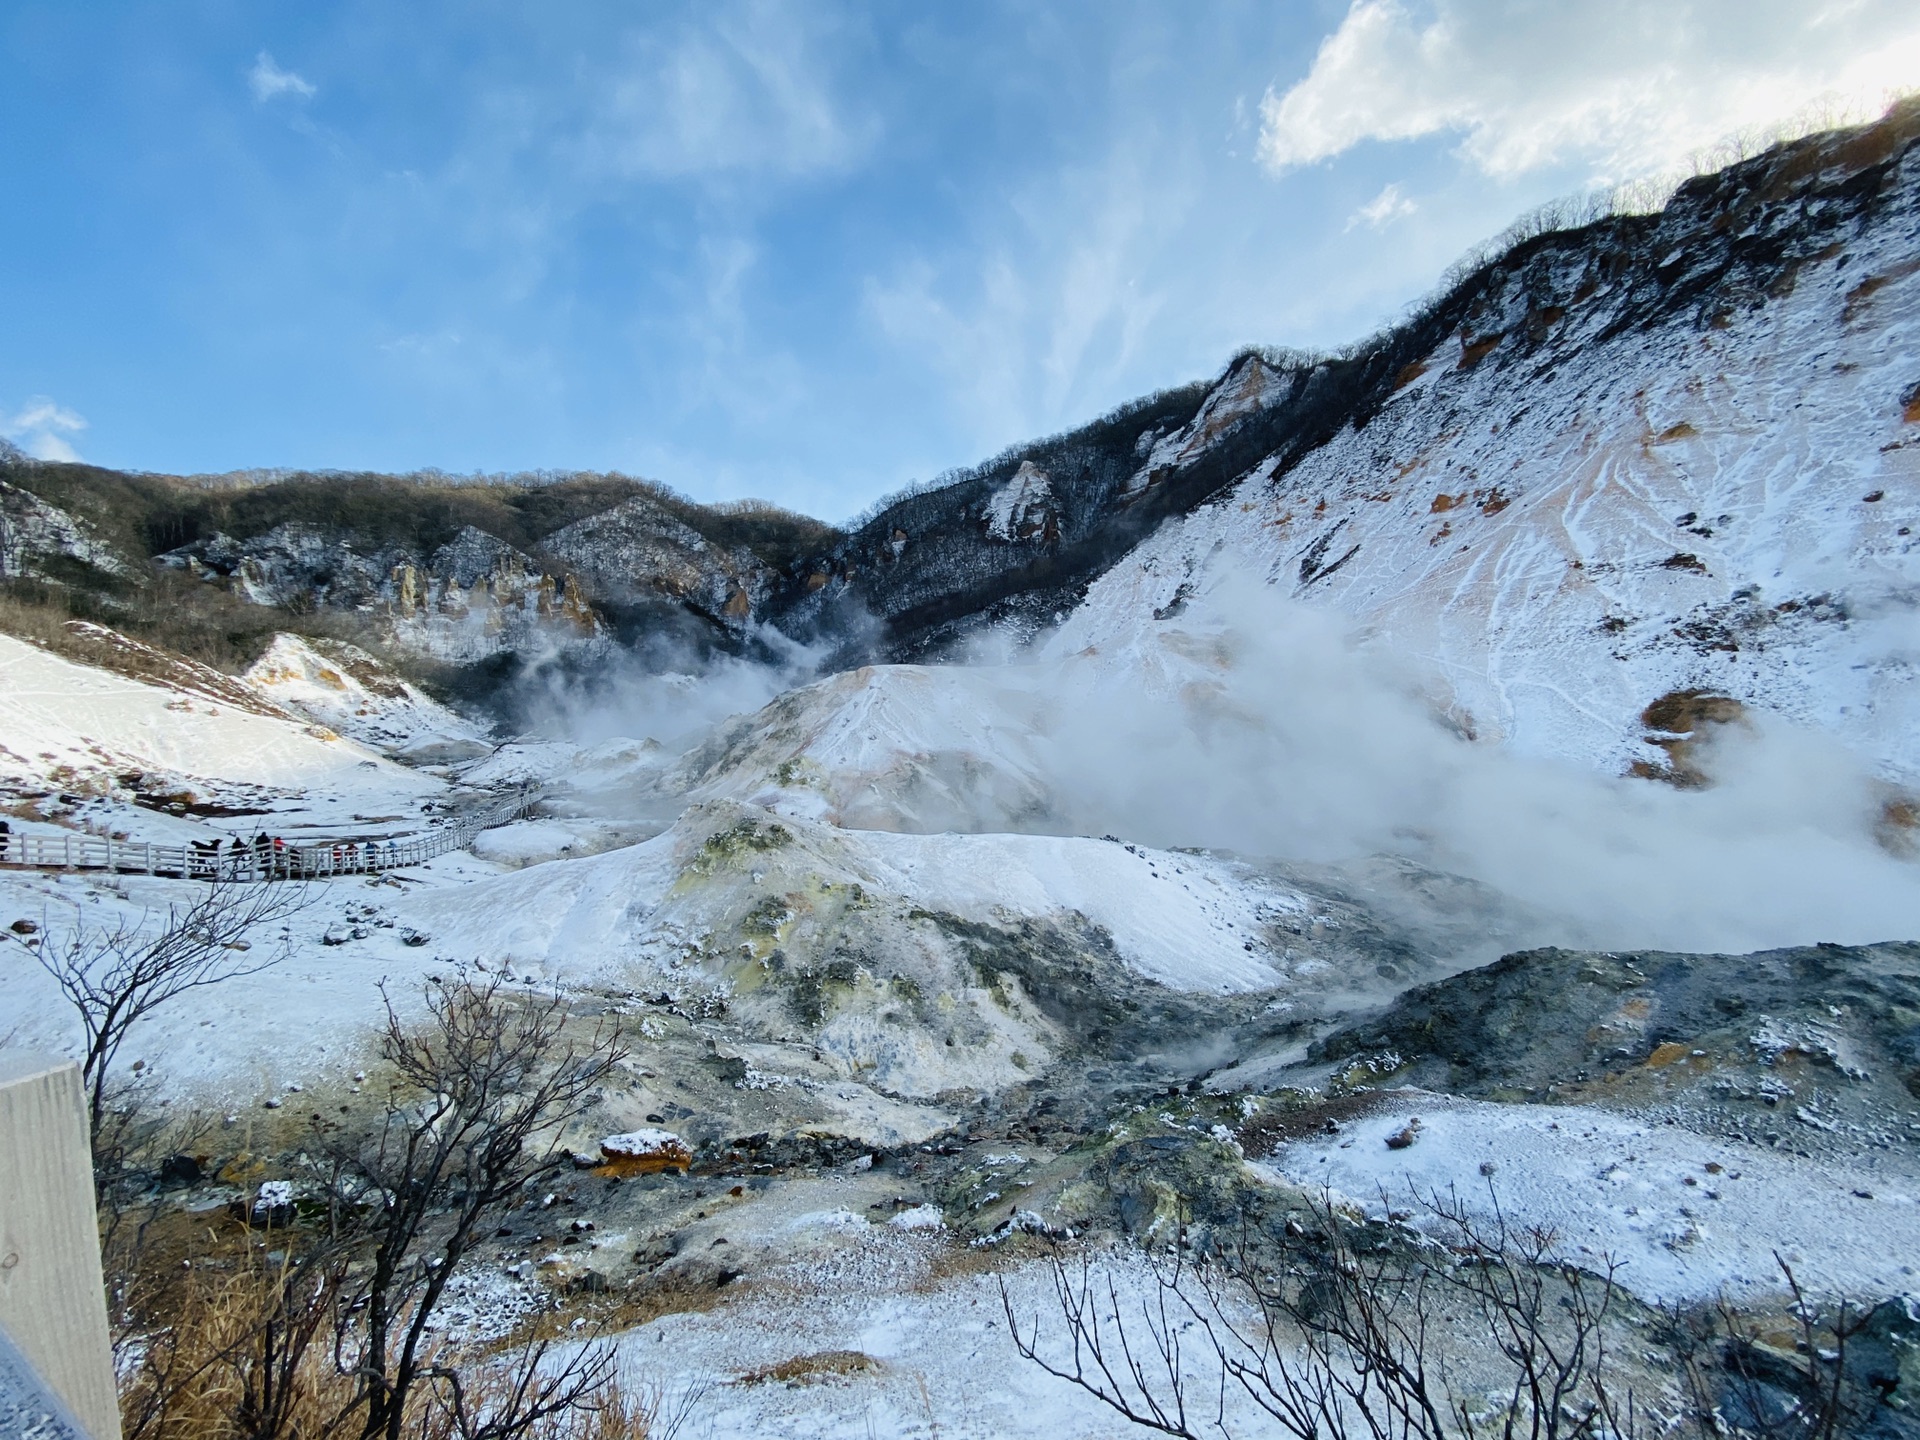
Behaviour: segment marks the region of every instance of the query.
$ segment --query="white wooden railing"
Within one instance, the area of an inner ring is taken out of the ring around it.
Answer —
[[[423,834],[387,839],[344,838],[296,845],[269,837],[212,839],[175,846],[115,840],[81,834],[0,836],[0,867],[69,871],[100,871],[216,881],[258,881],[323,878],[336,875],[373,873],[415,865],[444,853],[465,848],[479,832],[525,816],[541,798],[538,789],[528,785],[477,808],[463,811]]]

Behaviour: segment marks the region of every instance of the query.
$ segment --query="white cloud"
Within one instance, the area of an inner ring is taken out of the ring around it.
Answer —
[[[0,420],[0,434],[37,459],[72,462],[80,458],[66,437],[88,428],[85,419],[75,412],[59,405],[46,396],[30,398],[18,413]]]
[[[261,50],[248,74],[249,86],[257,102],[265,103],[281,96],[290,96],[302,100],[310,98],[317,93],[316,87],[296,72],[280,68],[269,53]]]
[[[717,10],[700,25],[685,27],[667,44],[648,36],[639,41],[624,74],[610,87],[588,140],[588,151],[600,167],[615,173],[671,177],[727,172],[750,172],[800,175],[841,170],[865,153],[877,129],[871,119],[847,114],[835,91],[834,37],[822,34],[817,12],[761,0]]]
[[[1372,200],[1360,207],[1349,217],[1345,229],[1350,230],[1360,223],[1378,231],[1398,219],[1411,215],[1419,209],[1416,203],[1404,195],[1398,183],[1390,183]]]
[[[1444,133],[1461,134],[1460,155],[1485,174],[1504,178],[1563,161],[1590,166],[1595,180],[1621,180],[1686,166],[1690,158],[1731,134],[1764,129],[1813,110],[1850,118],[1878,111],[1894,93],[1920,83],[1920,11],[1907,0],[1611,0],[1603,5],[1503,0],[1355,0],[1339,26],[1321,45],[1309,75],[1281,93],[1270,89],[1261,105],[1260,159],[1275,172],[1331,158],[1366,140],[1406,140]]]

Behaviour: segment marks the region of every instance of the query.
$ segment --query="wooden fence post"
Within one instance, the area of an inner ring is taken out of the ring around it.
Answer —
[[[100,1255],[86,1116],[79,1068],[71,1062],[20,1052],[0,1053],[0,1329],[94,1440],[119,1440],[120,1424]]]

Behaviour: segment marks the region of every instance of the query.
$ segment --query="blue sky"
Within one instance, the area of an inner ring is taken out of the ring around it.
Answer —
[[[1358,338],[1429,288],[1449,261],[1535,203],[1594,184],[1682,167],[1715,137],[1819,109],[1870,109],[1920,75],[1920,8],[1887,0],[1620,0],[1606,7],[1531,0],[1344,0],[918,4],[706,0],[706,4],[105,4],[12,0],[1,13],[0,432],[34,453],[181,473],[261,466],[474,470],[625,469],[711,500],[757,495],[836,519],[903,484],[1086,419],[1135,394],[1213,372],[1243,343],[1327,346]]]

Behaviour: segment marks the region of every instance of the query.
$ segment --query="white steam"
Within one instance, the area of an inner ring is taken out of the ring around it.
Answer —
[[[779,804],[781,760],[806,754],[809,792],[787,800],[856,828],[1054,831],[1325,863],[1390,852],[1488,884],[1541,922],[1527,943],[1735,952],[1828,940],[1851,943],[1920,938],[1920,866],[1889,853],[1876,838],[1888,792],[1833,741],[1759,713],[1698,743],[1714,785],[1694,792],[1536,759],[1463,738],[1437,718],[1426,677],[1357,637],[1343,620],[1246,578],[1221,577],[1175,620],[1146,626],[1126,652],[1009,660],[988,637],[974,647],[972,665],[844,677],[817,687],[792,718],[772,717],[691,777],[695,791]],[[658,740],[669,755],[687,751],[718,725],[813,679],[823,656],[767,630],[759,638],[760,662],[730,656],[651,669],[637,662],[550,687],[541,699],[549,731],[587,746],[618,737]]]
[[[748,637],[755,658],[722,653],[702,655],[686,648],[666,652],[620,651],[585,674],[550,665],[534,673],[521,697],[521,708],[536,731],[581,745],[594,745],[614,739],[654,740],[668,756],[687,750],[727,718],[756,712],[780,694],[813,678],[826,651],[798,643],[770,626],[757,625]]]
[[[1388,850],[1479,879],[1561,921],[1547,940],[1585,946],[1737,951],[1826,940],[1854,943],[1920,937],[1920,867],[1890,856],[1874,839],[1883,799],[1867,772],[1836,745],[1767,717],[1725,728],[1709,745],[1713,787],[1689,792],[1533,760],[1460,738],[1436,720],[1416,681],[1391,658],[1364,650],[1336,617],[1287,600],[1263,584],[1225,581],[1124,664],[1083,658],[1051,732],[1050,763],[1066,814],[1085,832],[1115,831],[1155,844],[1218,847],[1265,855],[1324,860]]]

